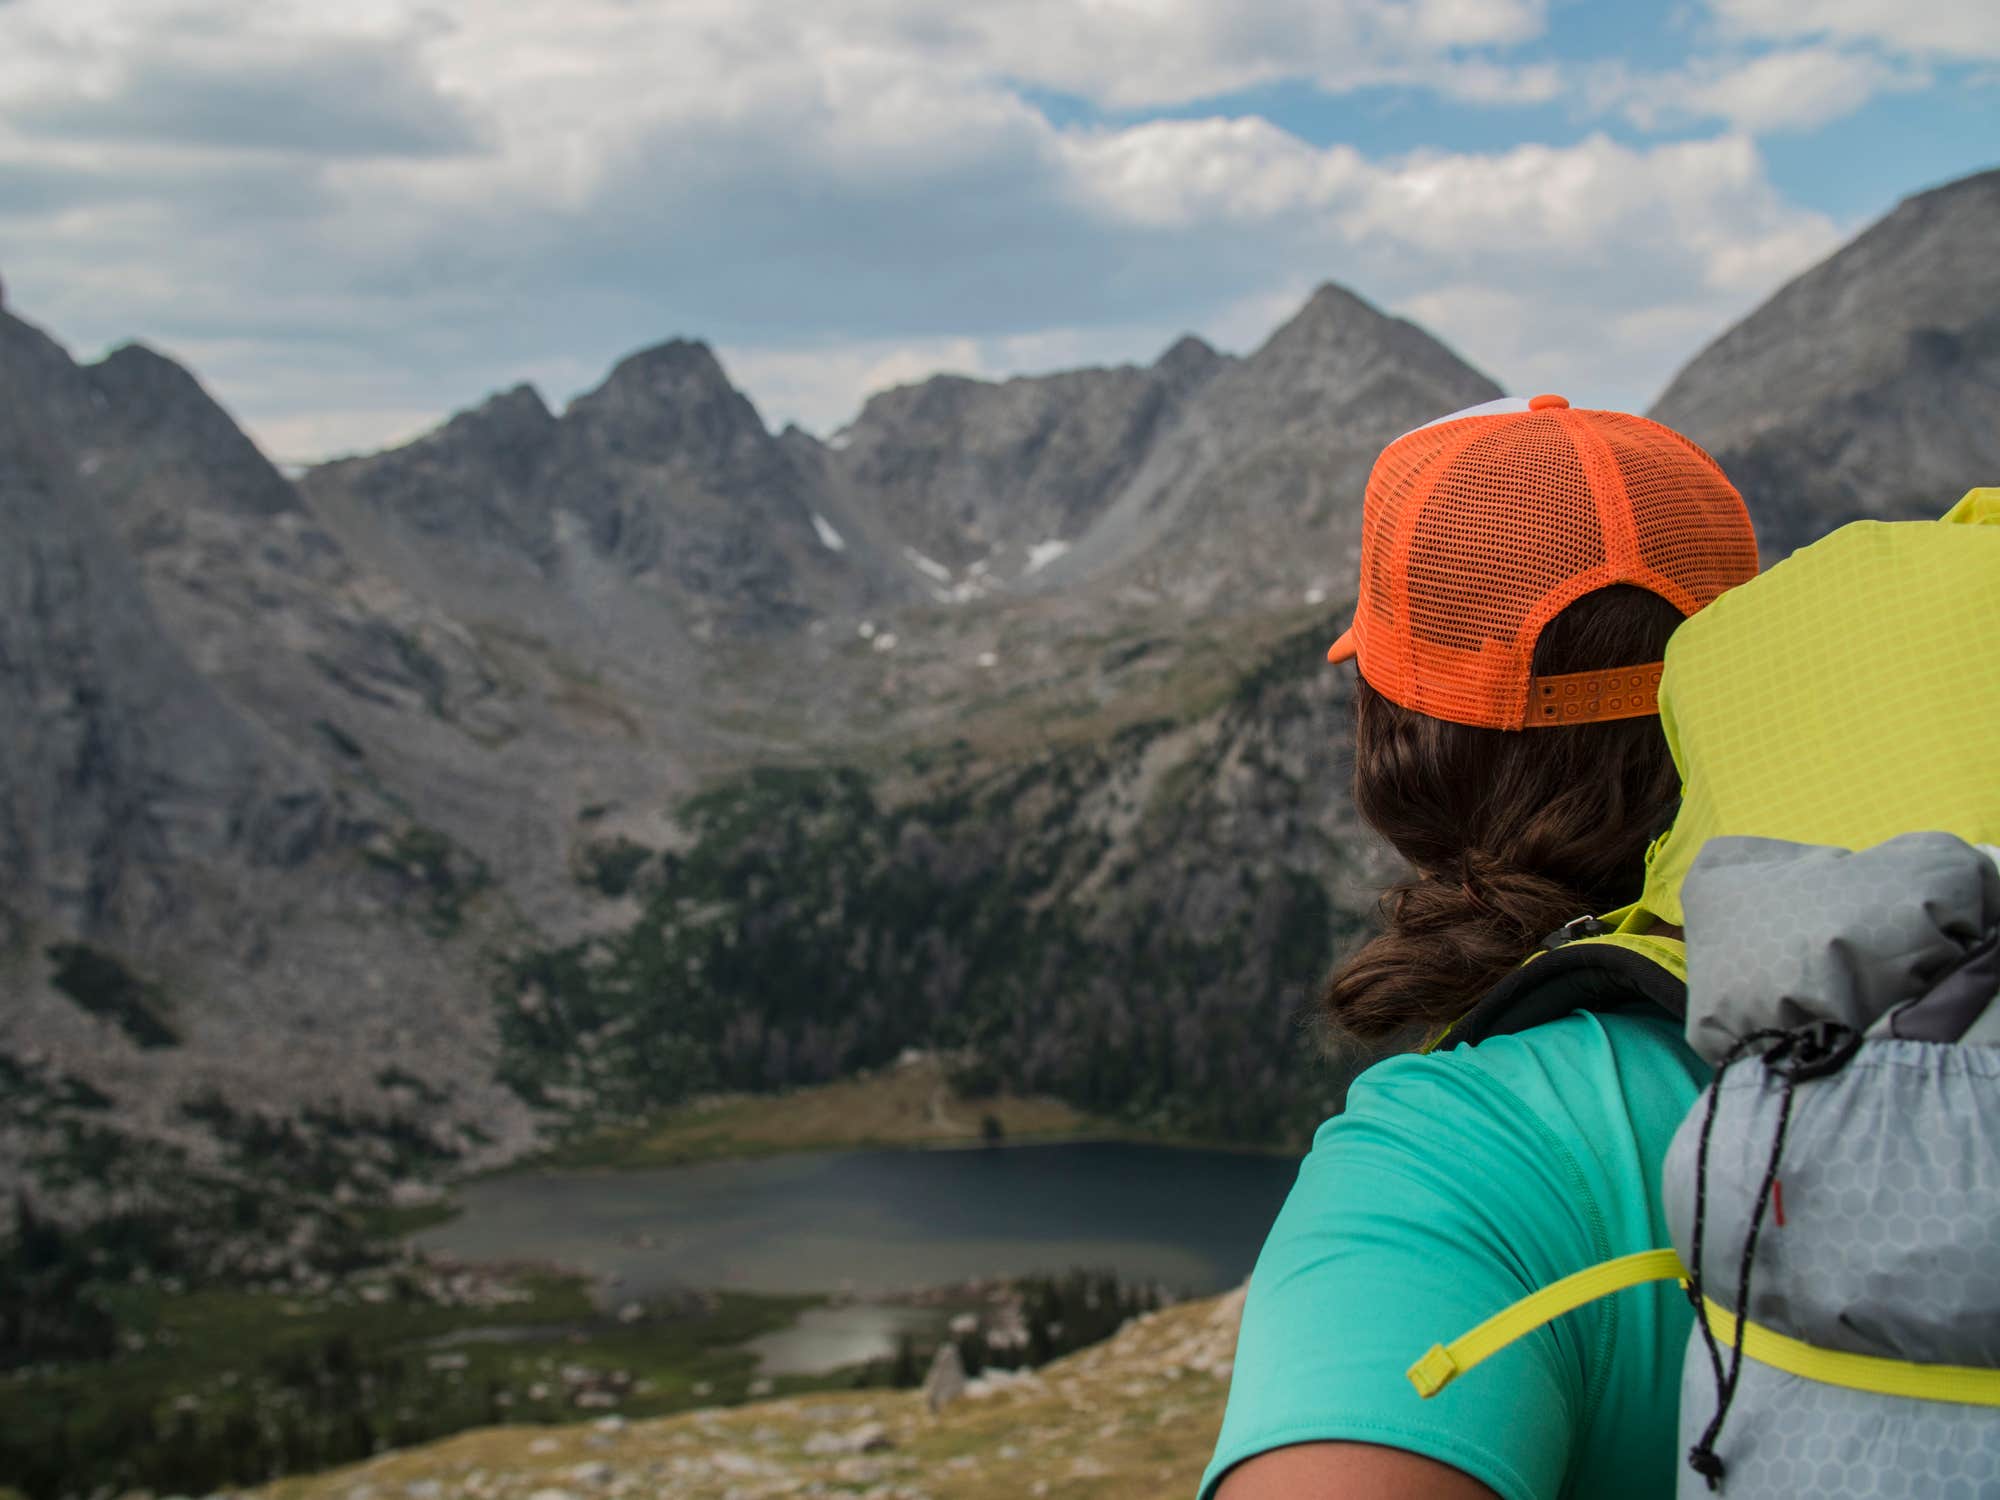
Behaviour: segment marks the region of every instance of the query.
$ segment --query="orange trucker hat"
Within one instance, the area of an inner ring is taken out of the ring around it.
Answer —
[[[1364,494],[1358,599],[1353,625],[1328,651],[1330,662],[1355,658],[1370,686],[1406,708],[1452,722],[1506,730],[1628,718],[1657,712],[1658,662],[1536,679],[1531,661],[1542,626],[1582,595],[1620,583],[1647,588],[1689,616],[1757,572],[1756,541],[1744,502],[1713,459],[1693,442],[1651,420],[1617,411],[1574,409],[1558,394],[1494,401],[1441,418],[1396,439],[1378,457]]]

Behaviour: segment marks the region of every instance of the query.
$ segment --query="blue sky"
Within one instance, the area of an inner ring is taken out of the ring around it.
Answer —
[[[945,369],[988,376],[1154,357],[1184,330],[1246,353],[1326,279],[1422,323],[1511,389],[1560,389],[1581,402],[1642,407],[1703,343],[1908,193],[2000,163],[2000,6],[1944,0],[1026,0],[349,0],[0,0],[0,267],[12,306],[87,357],[134,336],[187,360],[277,457],[302,459],[399,442],[496,389],[530,378],[559,406],[632,348],[677,335],[706,338],[770,420],[835,430],[870,391]]]
[[[1757,131],[1772,186],[1789,199],[1845,222],[1872,218],[1911,192],[2000,164],[2000,66],[1990,55],[1928,52],[1910,87],[1860,98],[1824,122]],[[1313,145],[1344,143],[1381,158],[1418,151],[1480,152],[1500,141],[1574,144],[1597,132],[1636,147],[1661,139],[1699,139],[1716,120],[1681,120],[1647,130],[1615,112],[1592,109],[1572,93],[1539,100],[1474,104],[1399,83],[1332,93],[1298,77],[1160,110],[1107,110],[1076,94],[1022,90],[1052,121],[1068,126],[1135,124],[1146,118],[1256,114]],[[1579,76],[1607,63],[1671,75],[1723,50],[1749,60],[1786,50],[1783,43],[1730,36],[1710,13],[1683,0],[1560,0],[1546,10],[1547,26],[1532,42],[1506,50],[1519,66],[1547,65]]]

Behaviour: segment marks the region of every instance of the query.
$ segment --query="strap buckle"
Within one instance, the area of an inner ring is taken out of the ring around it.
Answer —
[[[1572,919],[1542,939],[1538,951],[1552,951],[1578,939],[1606,935],[1615,930],[1612,926],[1595,916],[1586,914]]]

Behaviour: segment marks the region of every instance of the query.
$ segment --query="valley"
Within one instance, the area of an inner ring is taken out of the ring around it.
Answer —
[[[0,306],[0,1193],[0,1395],[10,1471],[32,1499],[130,1486],[196,1493],[499,1425],[322,1481],[287,1480],[279,1495],[466,1497],[879,1482],[926,1471],[976,1495],[1020,1427],[1045,1434],[1051,1494],[1188,1482],[1222,1399],[1226,1312],[1174,1307],[1029,1382],[997,1381],[948,1421],[874,1390],[723,1414],[720,1403],[922,1374],[881,1350],[834,1372],[761,1376],[749,1345],[835,1307],[851,1274],[735,1276],[797,1227],[771,1213],[687,1274],[664,1264],[642,1295],[609,1295],[536,1234],[574,1226],[521,1185],[532,1168],[603,1193],[577,1219],[644,1218],[646,1174],[694,1173],[718,1193],[816,1172],[853,1209],[857,1172],[1020,1171],[1036,1151],[1063,1153],[1039,1223],[1032,1195],[961,1236],[977,1245],[1059,1240],[1056,1261],[883,1265],[882,1295],[1107,1267],[1174,1291],[1214,1291],[1238,1275],[1107,1253],[1108,1229],[1059,1233],[1056,1209],[1114,1205],[1154,1248],[1178,1237],[1112,1188],[1175,1174],[1133,1164],[1158,1143],[1280,1153],[1175,1158],[1206,1185],[1283,1170],[1370,1057],[1313,1022],[1315,984],[1366,928],[1392,866],[1347,799],[1347,679],[1323,655],[1351,615],[1361,484],[1384,441],[1499,388],[1422,330],[1329,283],[1244,356],[1182,339],[1149,364],[986,382],[945,375],[877,395],[838,433],[771,432],[704,343],[680,337],[635,352],[559,412],[526,385],[490,397],[404,447],[282,474],[180,364],[136,344],[83,364],[13,308]],[[1694,357],[1657,406],[1737,476],[1771,561],[1842,522],[1937,513],[2000,470],[1999,272],[2000,172],[1914,197]],[[973,1192],[926,1176],[893,1191],[938,1238]],[[470,1255],[450,1205],[491,1189],[523,1192]],[[1110,1306],[1105,1334],[1138,1307],[1082,1282],[1036,1294]],[[868,1422],[885,1424],[889,1457],[828,1447]]]

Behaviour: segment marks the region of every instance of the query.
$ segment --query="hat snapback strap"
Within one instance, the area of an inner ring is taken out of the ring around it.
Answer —
[[[1658,714],[1658,693],[1663,674],[1663,662],[1632,667],[1533,677],[1530,682],[1523,728],[1535,728],[1609,721]]]

